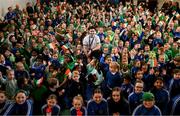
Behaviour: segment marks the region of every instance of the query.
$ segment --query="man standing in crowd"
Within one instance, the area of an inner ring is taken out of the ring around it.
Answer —
[[[99,36],[96,35],[96,31],[94,27],[90,27],[89,29],[89,33],[83,40],[83,49],[85,54],[89,59],[89,57],[92,58],[93,56],[96,57],[93,55],[98,55],[95,53],[98,53],[99,49],[100,51],[101,45]]]

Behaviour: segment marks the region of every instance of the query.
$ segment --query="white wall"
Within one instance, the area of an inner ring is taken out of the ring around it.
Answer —
[[[15,5],[18,4],[19,4],[19,5],[21,9],[24,8],[25,8],[27,2],[32,2],[30,3],[35,4],[36,0],[0,0],[0,18],[4,17],[8,10],[6,9],[10,6],[13,6],[11,7],[15,8]]]

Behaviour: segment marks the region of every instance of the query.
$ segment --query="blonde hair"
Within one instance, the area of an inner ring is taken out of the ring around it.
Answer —
[[[73,78],[75,76],[79,76],[79,71],[75,70],[74,72],[73,70],[73,76],[72,74]]]
[[[118,62],[113,61],[109,64],[111,65],[119,71],[120,69],[120,64],[119,66]]]
[[[74,97],[73,99],[74,100],[72,101],[77,100],[81,101],[81,104],[84,105],[83,99],[81,95],[78,95]]]

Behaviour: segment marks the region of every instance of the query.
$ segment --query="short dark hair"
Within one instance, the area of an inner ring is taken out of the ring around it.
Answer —
[[[96,88],[93,93],[93,95],[97,93],[103,94],[102,93],[102,92],[100,88]]]
[[[92,29],[96,29],[95,26],[91,26],[87,29],[89,30]]]
[[[157,77],[156,81],[159,80],[163,82],[164,82],[164,79],[161,77]]]

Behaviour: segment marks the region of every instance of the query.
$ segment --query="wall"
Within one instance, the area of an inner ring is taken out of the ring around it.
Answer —
[[[35,1],[37,0],[0,0],[0,18],[4,17],[8,10],[6,9],[10,6],[13,6],[11,7],[15,8],[15,5],[18,4],[19,4],[21,9],[25,7],[27,2],[32,2],[30,3],[35,4]]]

